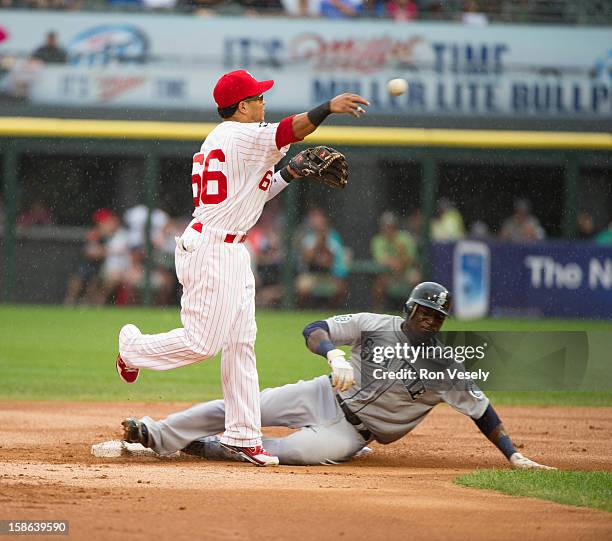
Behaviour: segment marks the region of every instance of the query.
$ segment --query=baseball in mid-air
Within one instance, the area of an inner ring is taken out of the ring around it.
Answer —
[[[387,86],[388,92],[393,96],[398,96],[404,94],[408,88],[408,84],[406,80],[402,78],[396,78],[388,81]]]

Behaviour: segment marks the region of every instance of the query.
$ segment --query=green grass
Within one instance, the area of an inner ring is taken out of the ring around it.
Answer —
[[[495,490],[509,495],[538,498],[569,505],[599,509],[608,512],[612,512],[612,472],[545,471],[523,471],[477,470],[471,473],[457,477],[454,483],[474,488]]]
[[[164,332],[181,325],[177,308],[156,309],[79,308],[16,306],[0,306],[0,399],[49,400],[98,400],[197,401],[220,397],[219,358],[165,372],[143,371],[137,385],[128,386],[120,381],[114,369],[118,332],[122,325],[129,322],[135,323],[146,333]],[[310,378],[325,372],[327,367],[323,359],[311,355],[303,345],[301,330],[305,324],[319,316],[312,314],[285,314],[278,312],[262,312],[257,318],[259,330],[257,348],[261,387],[276,386],[302,378]]]
[[[137,385],[127,386],[120,381],[114,370],[118,331],[127,322],[135,323],[146,333],[164,332],[180,325],[178,309],[112,308],[78,308],[0,305],[0,400],[91,400],[198,401],[219,397],[221,393],[219,378],[219,360],[215,359],[165,372],[143,371]],[[257,315],[258,330],[257,353],[261,388],[275,386],[327,373],[328,368],[324,360],[308,352],[300,332],[306,323],[330,315],[312,312],[283,312],[259,311]],[[520,392],[491,392],[491,397],[498,404],[575,405],[612,406],[612,392]],[[580,330],[607,329],[611,324],[590,322],[486,320],[469,324],[450,320],[445,328],[452,330],[476,328],[483,330]]]

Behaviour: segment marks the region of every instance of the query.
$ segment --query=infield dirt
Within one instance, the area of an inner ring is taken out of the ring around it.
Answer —
[[[0,519],[70,520],[70,539],[109,540],[254,540],[398,539],[543,540],[612,539],[612,513],[461,487],[451,483],[456,475],[478,468],[507,467],[503,458],[468,419],[446,407],[438,407],[412,434],[390,446],[373,444],[374,454],[339,466],[257,468],[247,464],[214,462],[188,457],[170,460],[150,458],[97,459],[90,455],[90,444],[121,437],[120,421],[127,416],[163,417],[187,404],[20,402],[0,402]],[[612,471],[612,408],[498,407],[498,411],[518,447],[528,457],[563,469]],[[267,431],[282,434],[284,429]]]

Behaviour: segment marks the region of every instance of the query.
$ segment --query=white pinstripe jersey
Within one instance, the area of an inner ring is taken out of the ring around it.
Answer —
[[[192,183],[195,210],[192,215],[206,227],[237,232],[246,232],[256,223],[267,200],[275,165],[287,152],[289,144],[279,150],[276,145],[276,131],[279,124],[255,123],[244,123],[232,121],[224,121],[213,129],[202,144],[200,151],[193,156]]]

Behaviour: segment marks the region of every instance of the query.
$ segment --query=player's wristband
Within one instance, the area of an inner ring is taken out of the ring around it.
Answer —
[[[509,460],[512,455],[517,452],[511,440],[508,435],[503,435],[497,439],[496,445],[500,451],[504,454],[505,457]]]
[[[307,114],[309,120],[313,125],[318,126],[331,114],[330,101],[328,101],[311,110]]]
[[[292,174],[288,170],[287,166],[286,166],[279,170],[279,173],[282,178],[286,183],[290,183],[294,178]]]
[[[491,439],[493,433],[502,422],[491,404],[489,404],[483,415],[478,419],[474,421],[481,431],[490,439]],[[504,455],[509,459],[512,454],[516,452],[512,442],[509,436],[503,433],[492,441]]]
[[[316,353],[324,357],[327,357],[327,353],[335,349],[335,347],[331,341],[327,340],[322,340],[319,344],[316,350]]]

